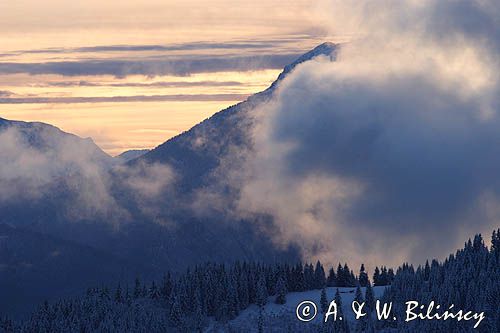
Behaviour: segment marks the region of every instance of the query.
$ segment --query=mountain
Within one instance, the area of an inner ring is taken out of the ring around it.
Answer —
[[[18,140],[14,143],[21,144],[23,148],[28,147],[40,152],[58,158],[62,154],[74,149],[83,154],[85,158],[102,165],[109,165],[113,164],[113,159],[96,145],[91,138],[81,138],[73,134],[67,133],[54,126],[39,122],[29,122],[9,120],[0,117],[0,133],[4,136],[3,141],[7,133],[13,136],[12,140]]]
[[[47,289],[51,292],[50,297],[67,297],[79,292],[84,284],[96,285],[113,281],[129,281],[140,273],[140,267],[130,265],[127,261],[113,256],[88,246],[81,245],[21,228],[16,228],[6,224],[0,224],[0,293],[4,301],[0,301],[0,313],[22,313],[47,299]]]
[[[288,76],[293,69],[298,65],[305,62],[313,59],[319,56],[326,56],[330,57],[330,61],[334,61],[336,58],[339,45],[329,42],[325,42],[316,47],[310,51],[301,56],[290,64],[285,66],[283,71],[281,72],[276,81],[273,82],[269,89],[269,90],[273,90],[277,85],[280,82],[287,76]]]
[[[248,131],[253,125],[251,116],[252,109],[271,98],[278,83],[274,83],[270,88],[218,113],[184,133],[169,140],[150,151],[125,163],[120,163],[100,150],[91,140],[65,133],[51,125],[0,120],[0,156],[4,162],[0,172],[0,222],[11,227],[7,232],[16,234],[17,241],[11,241],[8,252],[0,253],[0,263],[3,270],[15,270],[21,262],[38,263],[38,270],[23,269],[21,276],[11,275],[11,283],[0,286],[0,307],[15,313],[30,308],[35,299],[6,291],[11,290],[37,290],[37,299],[54,297],[55,283],[44,278],[42,272],[56,271],[77,286],[86,287],[104,278],[97,267],[108,267],[106,275],[120,275],[125,267],[129,267],[127,278],[136,273],[144,279],[156,278],[167,269],[177,271],[202,262],[233,262],[239,260],[253,260],[267,262],[298,260],[299,256],[297,246],[277,247],[269,235],[278,232],[269,216],[254,216],[243,218],[232,216],[230,204],[220,209],[215,196],[212,200],[209,195],[230,197],[238,195],[213,174],[225,157],[240,148],[252,146]],[[307,53],[285,68],[277,81],[281,81],[299,64],[321,55],[335,57],[335,44],[325,43]],[[40,257],[41,253],[49,253],[64,242],[65,262],[60,264]],[[214,211],[202,215],[195,206],[195,202],[201,202]],[[37,253],[36,247],[49,251]],[[18,306],[14,308],[8,305],[15,301]],[[136,152],[124,154],[128,159]],[[205,192],[209,197],[199,198]],[[11,246],[18,241],[20,247]]]
[[[269,100],[279,83],[289,75],[295,67],[302,63],[313,59],[319,56],[329,56],[331,60],[335,60],[338,45],[326,42],[309,51],[287,66],[269,88],[262,92],[251,96],[245,101],[221,111],[185,132],[165,142],[146,154],[130,162],[135,163],[142,161],[149,163],[167,163],[183,176],[182,188],[189,193],[195,188],[207,185],[211,173],[219,164],[221,156],[227,154],[230,148],[245,147],[251,144],[246,134],[252,125],[252,120],[248,116],[256,106]]]
[[[151,150],[147,149],[138,149],[136,150],[130,150],[126,151],[115,157],[117,159],[121,162],[119,163],[125,163],[133,159],[135,159],[149,152]]]

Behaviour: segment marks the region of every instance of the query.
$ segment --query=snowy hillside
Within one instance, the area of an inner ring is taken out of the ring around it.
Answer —
[[[312,324],[320,324],[323,319],[320,306],[321,290],[312,290],[303,292],[294,292],[286,294],[286,304],[280,305],[275,303],[275,296],[268,297],[268,303],[264,306],[262,316],[267,323],[275,322],[279,324],[276,329],[281,332],[283,331],[283,319],[296,327],[302,325],[305,327],[312,326]],[[254,304],[245,309],[237,318],[229,322],[232,327],[237,327],[243,331],[248,332],[255,330],[260,314],[259,307]],[[354,300],[356,288],[352,287],[340,287],[339,290],[341,297],[344,316],[348,321],[352,322],[354,318],[351,305]],[[296,310],[298,305],[304,301],[311,301],[316,304],[318,313],[312,321],[308,322],[300,322],[296,316]],[[387,286],[377,286],[373,288],[375,299],[381,299]],[[334,300],[337,287],[325,288],[328,302]],[[213,324],[206,332],[217,332],[220,328],[217,324]],[[361,288],[364,298],[366,294],[366,288]],[[282,320],[275,320],[280,317]]]

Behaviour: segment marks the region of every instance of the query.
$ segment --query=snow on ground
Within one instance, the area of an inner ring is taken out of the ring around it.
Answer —
[[[286,297],[286,303],[282,305],[275,304],[275,295],[268,298],[268,303],[264,308],[263,315],[267,318],[289,317],[290,319],[300,323],[295,314],[296,309],[299,304],[304,301],[311,301],[316,304],[318,313],[314,320],[310,323],[321,323],[323,316],[321,312],[320,300],[321,296],[321,290],[311,290],[313,291],[288,293]],[[347,320],[354,320],[354,315],[351,306],[355,296],[356,288],[338,288],[341,296],[343,313]],[[256,323],[259,313],[259,308],[255,305],[251,305],[250,307],[241,312],[239,316],[230,322],[237,327],[245,323]],[[330,302],[334,299],[337,287],[326,288],[327,301]],[[386,287],[373,287],[375,299],[381,299]],[[364,296],[366,288],[361,288]]]

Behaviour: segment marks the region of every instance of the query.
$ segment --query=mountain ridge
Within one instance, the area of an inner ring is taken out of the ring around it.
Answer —
[[[311,50],[305,53],[290,64],[285,66],[282,72],[278,76],[276,80],[267,88],[263,91],[250,96],[245,100],[217,112],[213,115],[187,130],[167,140],[151,150],[145,155],[138,157],[149,161],[154,159],[155,152],[158,148],[163,147],[171,141],[176,141],[178,137],[190,132],[199,126],[201,126],[208,121],[222,117],[228,113],[242,107],[242,104],[261,102],[262,97],[263,99],[270,98],[274,90],[280,82],[286,78],[297,66],[316,57],[323,55],[332,57],[331,60],[335,60],[337,51],[340,45],[330,42],[325,42],[320,44]]]
[[[300,251],[293,243],[285,248],[276,246],[269,235],[279,232],[269,216],[256,216],[249,219],[238,218],[217,210],[207,215],[200,215],[193,205],[201,191],[207,190],[214,194],[233,195],[232,191],[214,177],[214,172],[220,165],[221,159],[235,149],[246,148],[252,145],[248,133],[253,123],[249,115],[252,109],[271,98],[276,85],[254,95],[244,101],[220,111],[187,131],[168,140],[149,152],[116,167],[106,168],[90,165],[74,146],[59,145],[55,139],[45,142],[55,144],[55,149],[63,155],[70,148],[70,162],[74,160],[82,174],[71,174],[37,187],[43,193],[34,197],[17,199],[13,202],[0,200],[0,223],[7,223],[40,235],[40,242],[47,235],[78,246],[86,246],[128,263],[136,267],[146,267],[141,276],[148,278],[167,268],[175,271],[207,261],[232,262],[243,259],[267,262],[298,260]],[[301,56],[281,77],[281,81],[299,64],[322,54],[331,55],[333,44],[325,44]],[[13,124],[21,127],[46,129],[45,134],[54,132],[65,138],[64,132],[50,125],[11,122],[2,120],[4,129]],[[48,167],[58,164],[57,154],[43,154],[43,149],[36,154],[47,160]],[[22,281],[32,281],[32,274],[37,273],[28,269],[23,272]],[[46,288],[40,284],[47,297],[51,296],[53,287],[47,282]],[[30,251],[20,248],[18,253],[27,253],[23,261],[30,262]],[[172,174],[176,176],[164,188],[158,185],[166,180]],[[0,294],[11,289],[8,284],[0,288]],[[83,139],[71,135],[72,140],[82,144]],[[105,161],[116,162],[116,158],[106,155]],[[92,276],[88,277],[81,285],[88,286]],[[9,296],[18,298],[21,309],[23,300],[16,295]],[[0,262],[8,254],[0,252]],[[33,139],[39,134],[35,129]]]
[[[112,164],[112,157],[106,153],[95,143],[91,137],[84,138],[72,133],[66,132],[51,124],[36,121],[32,122],[15,120],[12,120],[0,117],[0,133],[1,133],[9,129],[13,129],[20,133],[23,139],[32,146],[38,149],[47,150],[55,149],[54,144],[64,140],[69,144],[75,144],[91,153],[94,158],[101,163],[106,164]]]

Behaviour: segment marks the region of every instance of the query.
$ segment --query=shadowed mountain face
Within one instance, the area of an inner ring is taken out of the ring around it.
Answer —
[[[334,56],[335,45],[326,43],[309,52],[287,67],[271,87],[245,101],[220,112],[189,130],[137,158],[126,155],[126,164],[120,163],[100,150],[90,139],[82,139],[46,124],[18,122],[0,119],[0,157],[3,163],[0,169],[0,221],[3,225],[0,236],[0,268],[2,273],[0,311],[18,314],[28,310],[33,303],[45,298],[71,294],[78,289],[106,280],[103,275],[130,279],[134,274],[149,279],[168,269],[175,270],[206,261],[228,262],[241,259],[272,262],[278,260],[296,260],[299,252],[293,247],[277,248],[268,235],[276,232],[271,218],[264,215],[241,218],[231,214],[232,199],[238,196],[237,190],[219,181],[225,155],[238,154],[239,149],[251,148],[252,141],[248,130],[254,125],[250,114],[254,108],[268,101],[277,85],[296,65],[320,55]],[[68,287],[54,293],[59,278],[69,281]],[[44,273],[57,271],[58,278],[46,279]],[[221,197],[226,198],[222,209],[219,201]],[[205,207],[200,214],[200,205]],[[23,289],[27,292],[12,292]]]
[[[149,152],[151,150],[147,149],[141,149],[137,150],[129,150],[124,152],[117,156],[116,157],[120,162],[125,163],[129,161],[137,158]]]
[[[184,133],[167,141],[146,154],[130,162],[135,163],[143,161],[149,163],[159,162],[169,164],[182,175],[182,186],[189,191],[204,185],[210,182],[211,172],[218,166],[222,157],[229,153],[237,153],[228,151],[232,149],[247,148],[252,144],[248,133],[252,124],[251,113],[254,108],[268,101],[279,83],[298,65],[319,56],[329,56],[331,60],[335,59],[337,45],[332,43],[323,43],[300,57],[292,63],[286,66],[275,82],[266,90],[250,97],[245,101],[221,111]]]
[[[117,281],[125,281],[135,277],[141,271],[140,267],[130,265],[127,261],[90,247],[21,228],[17,228],[4,224],[0,224],[0,287],[2,298],[0,305],[0,313],[19,313],[33,308],[45,300],[50,293],[50,297],[65,297],[82,293],[82,287],[86,284],[95,285]]]

